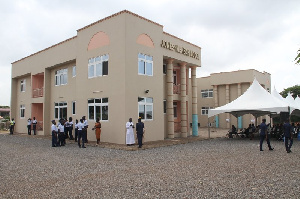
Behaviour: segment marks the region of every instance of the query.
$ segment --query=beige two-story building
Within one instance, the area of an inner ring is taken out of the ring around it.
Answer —
[[[211,126],[219,128],[230,128],[232,124],[240,128],[245,128],[252,122],[253,124],[254,117],[249,114],[237,118],[232,115],[228,113],[224,113],[208,119],[207,115],[209,109],[217,108],[231,102],[243,94],[250,86],[255,78],[264,88],[270,92],[271,86],[271,75],[266,72],[260,72],[251,68],[250,70],[241,70],[229,72],[212,73],[210,76],[199,78],[197,78],[198,98],[198,112],[199,122],[201,126],[206,126],[210,124]],[[258,98],[261,96],[257,96]]]
[[[45,135],[50,135],[51,120],[55,119],[72,117],[74,121],[85,115],[89,122],[88,140],[95,140],[95,135],[92,129],[95,119],[99,117],[102,125],[101,141],[125,144],[125,124],[131,116],[134,122],[141,116],[146,128],[145,141],[161,140],[165,138],[184,137],[192,134],[197,135],[198,112],[197,103],[197,91],[196,68],[201,66],[201,48],[165,32],[162,25],[144,18],[126,10],[124,10],[77,30],[77,34],[73,37],[21,59],[12,63],[11,115],[16,121],[15,132],[26,133],[27,119],[35,116],[38,121],[38,134]],[[189,123],[193,124],[191,129]]]

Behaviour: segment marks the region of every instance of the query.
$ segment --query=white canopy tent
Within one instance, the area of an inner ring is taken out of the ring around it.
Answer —
[[[300,98],[297,97],[294,101],[294,99],[290,93],[288,95],[286,98],[284,98],[279,94],[275,88],[274,89],[272,92],[272,95],[277,98],[285,102],[289,105],[290,109],[290,113],[293,113],[299,115],[300,105]]]
[[[252,84],[245,93],[233,101],[223,106],[213,109],[208,110],[208,117],[211,117],[221,113],[231,113],[236,117],[241,116],[245,114],[251,114],[256,117],[272,113],[289,112],[289,104],[277,98],[272,95],[262,87],[255,78]]]

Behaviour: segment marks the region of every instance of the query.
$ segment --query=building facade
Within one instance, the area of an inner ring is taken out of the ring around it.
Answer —
[[[248,126],[254,118],[252,115],[248,114],[237,118],[232,115],[228,113],[219,114],[219,115],[208,119],[207,115],[209,109],[216,108],[224,105],[231,102],[243,94],[250,86],[255,78],[264,88],[270,92],[271,86],[271,75],[266,72],[260,72],[251,68],[250,70],[243,70],[228,72],[214,73],[207,77],[197,78],[198,96],[198,108],[199,122],[201,126],[208,126],[209,124],[214,127],[221,128],[229,128],[233,125],[237,126],[239,129],[248,127]]]
[[[100,118],[102,126],[101,141],[125,144],[125,124],[131,117],[135,123],[140,116],[145,124],[146,129],[145,140],[150,141],[161,140],[165,138],[184,137],[192,134],[197,135],[197,125],[198,121],[196,68],[201,66],[201,48],[163,31],[164,26],[125,10],[77,30],[77,35],[64,41],[12,63],[11,117],[15,118],[16,122],[15,132],[26,133],[27,118],[37,117],[38,122],[38,134],[45,135],[50,135],[51,120],[55,119],[72,117],[74,121],[85,115],[89,123],[88,140],[95,140],[95,133],[91,130],[94,125],[96,118]],[[193,123],[192,127],[188,123]]]

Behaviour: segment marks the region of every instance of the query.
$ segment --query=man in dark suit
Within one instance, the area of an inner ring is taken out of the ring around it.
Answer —
[[[139,118],[138,121],[138,123],[136,123],[136,129],[138,141],[139,148],[143,147],[142,146],[142,140],[144,132],[144,124],[145,123],[141,122],[141,118]]]

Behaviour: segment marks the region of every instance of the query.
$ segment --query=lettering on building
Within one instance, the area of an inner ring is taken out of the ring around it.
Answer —
[[[161,47],[164,48],[171,50],[184,55],[187,56],[194,58],[198,60],[199,60],[199,54],[191,50],[187,49],[183,47],[181,47],[170,42],[169,42],[162,40]]]

